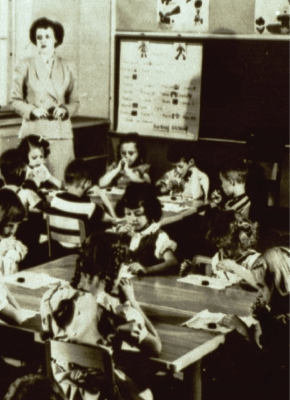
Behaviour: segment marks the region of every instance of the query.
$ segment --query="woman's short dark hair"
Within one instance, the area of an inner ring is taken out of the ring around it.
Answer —
[[[71,284],[73,287],[77,288],[80,278],[81,273],[87,274],[91,277],[97,276],[102,280],[106,281],[105,291],[110,292],[114,284],[114,280],[118,277],[119,270],[126,257],[127,246],[123,241],[121,236],[114,233],[104,232],[96,232],[85,240],[80,251],[74,276],[72,279]]]
[[[144,207],[144,212],[148,219],[149,223],[157,222],[161,219],[162,213],[162,209],[161,204],[156,195],[156,189],[153,185],[146,183],[138,183],[132,182],[128,184],[128,185],[124,194],[122,198],[118,203],[116,207],[116,211],[119,216],[124,217],[124,208],[135,209],[140,207]]]
[[[46,29],[51,27],[54,32],[55,37],[57,41],[57,42],[55,46],[56,47],[62,44],[64,36],[64,30],[63,26],[59,22],[48,19],[48,18],[43,17],[38,19],[33,22],[30,28],[30,39],[33,44],[36,45],[36,33],[37,29],[41,28]]]
[[[23,205],[18,196],[11,190],[4,188],[0,190],[0,236],[3,232],[3,228],[10,222],[21,222],[25,215],[25,210]]]
[[[126,143],[135,143],[138,153],[138,157],[133,165],[136,166],[142,163],[145,163],[146,157],[146,149],[143,144],[138,133],[136,132],[131,132],[133,133],[128,133],[122,136],[120,139],[117,149],[117,156],[118,162],[121,158],[120,152],[121,150],[121,146]]]
[[[29,160],[28,155],[31,149],[31,147],[40,148],[43,150],[43,154],[44,158],[48,158],[47,157],[50,153],[50,145],[48,141],[40,136],[36,135],[29,135],[22,139],[22,140],[18,148],[20,155],[25,163],[28,164]]]

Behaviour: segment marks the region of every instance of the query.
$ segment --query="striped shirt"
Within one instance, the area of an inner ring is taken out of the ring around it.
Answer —
[[[240,213],[241,214],[247,218],[249,217],[249,213],[251,204],[251,202],[247,194],[245,193],[241,195],[230,199],[225,203],[223,209],[226,210],[233,210]]]
[[[90,235],[91,233],[100,229],[100,224],[102,220],[103,214],[103,209],[94,203],[86,196],[79,197],[75,195],[65,192],[59,193],[51,200],[51,206],[48,213],[51,215],[55,215],[77,219],[82,220],[85,224],[86,232],[86,236]],[[54,230],[60,233],[76,235],[78,233],[70,230],[68,231],[61,226],[57,227],[54,227]]]

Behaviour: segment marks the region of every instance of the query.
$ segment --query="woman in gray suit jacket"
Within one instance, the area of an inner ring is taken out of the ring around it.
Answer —
[[[51,151],[48,162],[48,167],[52,175],[62,180],[64,175],[64,170],[68,163],[74,158],[73,141],[73,136],[70,117],[76,113],[79,103],[77,92],[77,77],[75,65],[67,60],[62,58],[55,54],[55,48],[63,42],[64,28],[60,23],[45,18],[41,18],[33,22],[30,31],[30,40],[36,47],[39,54],[21,60],[15,68],[12,86],[10,103],[13,109],[24,118],[19,134],[20,139],[31,134],[42,136],[49,141]]]

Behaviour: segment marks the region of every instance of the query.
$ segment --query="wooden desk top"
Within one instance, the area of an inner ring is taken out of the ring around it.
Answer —
[[[159,358],[154,360],[162,369],[178,372],[217,348],[224,340],[224,335],[179,326],[195,313],[207,308],[209,311],[216,312],[235,313],[239,315],[249,315],[250,306],[256,297],[255,293],[247,292],[237,288],[228,288],[223,291],[214,290],[206,287],[199,287],[184,283],[177,282],[176,276],[167,276],[163,277],[138,277],[134,279],[134,287],[136,298],[157,329],[162,342],[162,352]],[[76,255],[71,255],[31,269],[36,273],[47,273],[51,276],[69,281],[73,275],[75,267]],[[8,287],[15,296],[21,307],[34,310],[39,310],[41,299],[47,288],[41,288],[33,290],[9,284]],[[40,330],[40,318],[34,327],[26,327],[36,332]]]

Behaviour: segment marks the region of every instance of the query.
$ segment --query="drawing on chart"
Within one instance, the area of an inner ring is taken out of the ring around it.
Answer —
[[[180,44],[177,48],[176,50],[178,54],[176,55],[175,59],[178,60],[181,55],[182,57],[183,58],[181,59],[186,60],[186,58],[185,54],[184,54],[186,50],[185,51],[185,47],[184,47]]]

